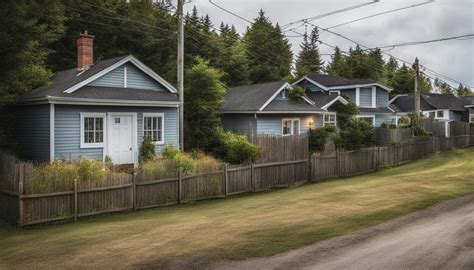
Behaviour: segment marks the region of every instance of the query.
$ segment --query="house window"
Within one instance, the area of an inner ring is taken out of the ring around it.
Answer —
[[[429,118],[434,119],[435,119],[436,114],[433,110],[433,112],[429,112],[428,115]]]
[[[164,142],[163,137],[164,139],[164,123],[163,118],[164,120],[164,115],[162,114],[144,114],[143,122],[144,124],[144,139],[149,139],[153,142],[156,143],[160,143],[160,144]]]
[[[470,123],[474,123],[474,113],[473,113],[471,114],[470,115]]]
[[[336,126],[336,114],[325,114],[323,117],[323,126],[329,125]]]
[[[444,111],[442,110],[438,110],[436,113],[436,117],[439,118],[444,118]]]
[[[373,126],[375,126],[375,116],[357,116],[357,118],[363,121],[365,121],[372,125]]]
[[[300,133],[300,119],[296,118],[294,119],[283,119],[282,122],[282,135],[286,136],[291,135],[299,135]]]
[[[81,148],[91,148],[102,147],[104,146],[105,130],[105,114],[97,113],[81,113]]]
[[[330,92],[329,90],[329,95],[340,95],[340,91],[338,90],[331,90]]]
[[[281,93],[281,95],[282,99],[286,99],[286,90],[283,90]]]

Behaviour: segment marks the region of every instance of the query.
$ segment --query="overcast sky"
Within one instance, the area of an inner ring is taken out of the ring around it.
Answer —
[[[376,17],[335,28],[330,30],[351,38],[364,45],[371,47],[388,45],[414,41],[419,41],[474,33],[474,0],[436,0],[435,2],[425,5]],[[420,59],[420,63],[431,69],[474,87],[474,38],[466,40],[456,40],[415,46],[395,48],[389,52],[393,55],[408,61],[413,62],[416,56]],[[254,0],[212,0],[216,3],[250,20],[256,17],[259,9],[263,9],[272,22],[282,25],[305,18],[311,17],[354,5],[370,2],[370,0]],[[330,16],[311,22],[321,27],[329,27],[344,22],[388,10],[425,2],[425,0],[410,1],[402,0],[382,0],[377,3],[353,10]],[[241,34],[250,24],[211,5],[208,0],[192,0],[192,3],[185,5],[185,10],[190,10],[195,4],[201,16],[208,13],[217,28],[221,21],[234,25]],[[344,51],[355,44],[329,33],[320,30],[320,39],[328,44],[337,45]],[[298,51],[302,37],[288,37],[295,55]],[[321,44],[320,52],[324,54],[332,53],[333,49]],[[303,25],[298,31],[303,33],[305,29]],[[323,56],[324,60],[328,60],[330,56]],[[290,32],[289,36],[296,35]]]

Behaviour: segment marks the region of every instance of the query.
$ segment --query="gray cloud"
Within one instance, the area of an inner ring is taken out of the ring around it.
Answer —
[[[434,3],[373,18],[332,29],[361,43],[370,47],[380,46],[413,41],[418,41],[458,35],[474,33],[474,1],[450,0],[438,1]],[[469,40],[457,40],[438,43],[396,48],[389,52],[394,55],[410,62],[419,56],[421,63],[434,70],[474,87],[474,39]],[[250,20],[256,17],[260,8],[264,10],[273,23],[277,22],[281,25],[304,18],[310,17],[357,4],[368,2],[368,0],[350,1],[306,0],[213,0],[218,4]],[[354,10],[334,15],[314,21],[316,25],[327,27],[361,17],[388,10],[423,2],[425,0],[413,1],[394,1],[382,0],[378,3]],[[217,26],[222,22],[235,25],[239,32],[243,33],[248,26],[248,23],[222,11],[212,5],[206,0],[194,0],[191,4],[187,4],[185,8],[189,11],[195,4],[200,14],[209,14],[214,24]],[[337,45],[346,50],[355,44],[328,33],[320,32],[320,39],[330,44]],[[302,38],[296,37],[289,37],[293,52],[297,54]],[[325,53],[333,52],[331,48],[321,45],[320,52]],[[305,27],[300,27],[298,31],[303,32]]]

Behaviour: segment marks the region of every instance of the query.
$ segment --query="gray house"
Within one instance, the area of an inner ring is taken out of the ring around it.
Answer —
[[[383,123],[394,123],[393,111],[388,107],[389,97],[389,92],[394,89],[372,80],[362,79],[346,79],[339,76],[316,74],[309,74],[301,78],[292,84],[297,85],[308,89],[314,93],[322,93],[335,96],[344,94],[358,106],[360,113],[357,118],[365,119],[375,127],[379,127]]]
[[[178,145],[178,115],[179,101],[176,89],[132,55],[97,62],[93,63],[92,45],[93,37],[86,33],[79,36],[77,40],[78,50],[78,67],[55,74],[50,84],[32,91],[20,97],[19,104],[16,108],[17,116],[16,138],[22,146],[24,154],[28,158],[39,162],[73,158],[81,156],[102,160],[108,155],[115,164],[137,164],[140,145],[145,138],[151,139],[157,146],[158,155],[166,143]]]
[[[468,96],[470,97],[465,97],[461,98],[462,101],[464,106],[468,111],[468,118],[470,123],[474,123],[474,96]]]
[[[469,121],[466,105],[463,100],[453,95],[449,94],[424,93],[420,95],[420,108],[424,116],[440,121],[445,122],[445,135],[449,137],[449,122],[454,121]],[[408,115],[414,112],[414,94],[401,94],[403,95],[398,95],[391,99],[389,103],[390,108],[395,111],[397,119],[404,115]]]
[[[227,91],[224,103],[221,109],[221,117],[224,129],[237,131],[248,135],[253,134],[293,135],[306,133],[311,129],[317,128],[326,125],[335,125],[337,120],[336,112],[331,111],[331,107],[335,102],[348,103],[343,97],[336,95],[330,95],[325,92],[311,92],[298,101],[291,100],[288,96],[288,92],[292,87],[287,81],[276,81],[232,88]]]

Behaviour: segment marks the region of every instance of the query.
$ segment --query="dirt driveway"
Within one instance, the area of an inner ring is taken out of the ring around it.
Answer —
[[[208,268],[217,269],[372,269],[474,269],[474,195],[449,201],[378,226],[363,230],[356,233],[323,241],[310,246],[265,258],[256,258],[238,262],[221,262],[213,264]]]

